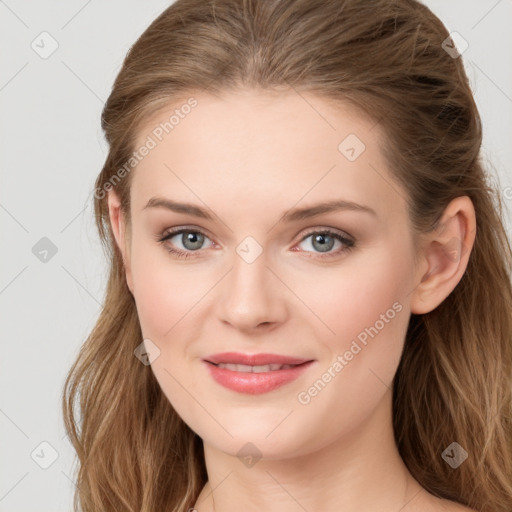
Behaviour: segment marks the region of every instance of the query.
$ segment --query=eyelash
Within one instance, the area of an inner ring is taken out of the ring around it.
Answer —
[[[177,228],[177,229],[165,232],[156,236],[156,240],[163,245],[168,252],[174,254],[176,257],[185,259],[198,256],[194,253],[200,252],[200,250],[194,251],[184,251],[166,246],[165,243],[167,240],[185,232],[195,233],[199,233],[205,237],[209,238],[205,233],[198,229],[186,228]],[[306,233],[299,243],[301,243],[310,236],[314,234],[327,235],[341,242],[345,247],[333,252],[323,254],[318,252],[320,259],[325,259],[337,256],[342,253],[348,252],[355,247],[355,241],[345,237],[340,234],[339,233],[329,229],[325,229],[323,230],[313,230]]]

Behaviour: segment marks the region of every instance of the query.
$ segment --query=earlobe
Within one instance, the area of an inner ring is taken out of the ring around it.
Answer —
[[[454,199],[447,206],[436,230],[426,236],[421,257],[423,264],[418,270],[417,280],[418,284],[412,293],[411,310],[412,314],[425,314],[435,309],[455,288],[460,281],[466,270],[476,233],[476,223],[474,207],[469,197],[465,196]]]
[[[121,202],[117,194],[112,190],[108,192],[108,205],[110,222],[115,241],[121,253],[125,270],[128,287],[133,295],[133,288],[131,272],[130,258],[128,245],[126,242],[126,223],[121,206]]]

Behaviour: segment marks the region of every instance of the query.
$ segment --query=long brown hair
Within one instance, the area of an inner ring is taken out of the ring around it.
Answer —
[[[65,424],[79,460],[74,508],[85,512],[112,511],[121,512],[186,511],[194,502],[207,479],[201,439],[182,421],[163,394],[151,370],[134,357],[134,349],[143,341],[135,304],[126,282],[122,258],[111,229],[105,191],[112,186],[121,198],[123,210],[129,220],[130,174],[118,172],[133,155],[136,132],[151,113],[197,91],[214,94],[242,87],[310,91],[322,97],[353,104],[380,124],[387,138],[382,149],[391,170],[407,192],[409,213],[417,234],[435,228],[446,205],[457,196],[469,196],[476,210],[477,234],[466,272],[453,292],[432,313],[411,316],[403,354],[394,382],[393,399],[395,437],[401,456],[412,474],[429,493],[464,504],[481,512],[510,512],[512,508],[512,299],[510,276],[512,254],[503,225],[500,197],[488,183],[480,153],[482,135],[480,119],[461,59],[446,52],[447,29],[428,8],[412,0],[177,0],[155,20],[130,49],[102,113],[102,127],[111,150],[97,179],[94,203],[97,227],[111,267],[102,312],[66,379],[62,401]],[[440,455],[454,441],[467,450],[468,458],[455,470]]]

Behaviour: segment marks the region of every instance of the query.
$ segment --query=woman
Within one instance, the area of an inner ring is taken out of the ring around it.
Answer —
[[[103,111],[102,125],[111,149],[96,183],[95,206],[98,229],[111,263],[104,309],[69,374],[63,396],[64,419],[80,461],[75,499],[76,510],[224,512],[234,510],[458,511],[503,512],[512,510],[512,376],[510,248],[479,154],[482,135],[479,115],[461,62],[444,26],[426,7],[412,0],[216,0],[179,0],[158,16],[130,50]],[[75,417],[78,396],[81,419]]]

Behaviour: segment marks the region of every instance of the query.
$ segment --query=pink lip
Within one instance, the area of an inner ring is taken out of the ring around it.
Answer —
[[[236,353],[223,353],[210,356],[204,359],[204,363],[206,364],[211,375],[216,382],[227,388],[238,392],[252,395],[265,393],[273,390],[296,379],[310,366],[315,362],[312,360],[302,359],[286,356],[271,354],[255,354],[251,355]],[[251,366],[273,364],[292,364],[297,366],[287,369],[277,370],[259,373],[245,372],[241,372],[230,370],[216,366],[219,363],[225,363],[251,365]]]

